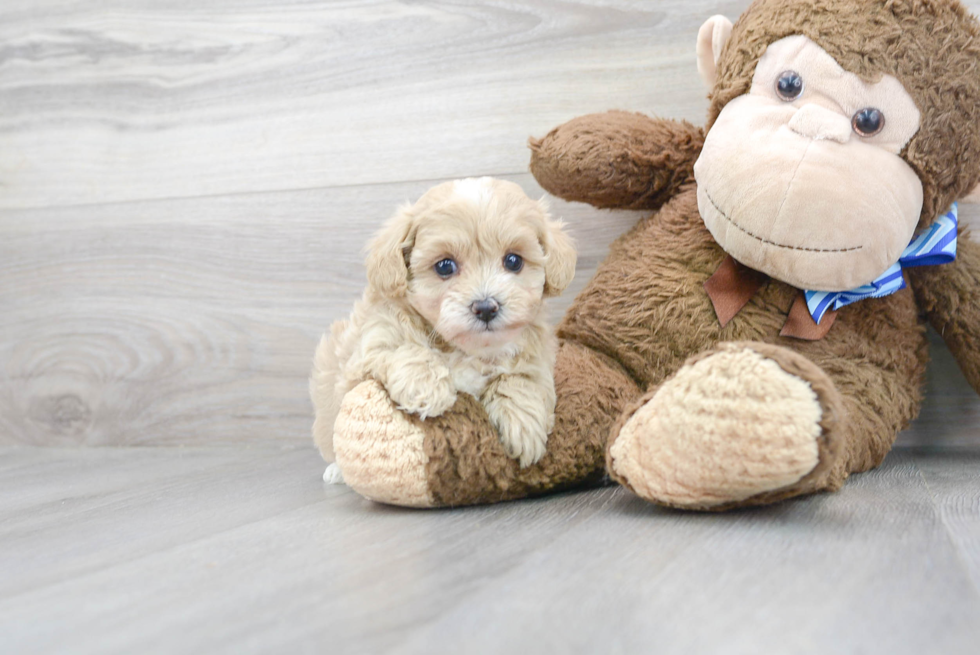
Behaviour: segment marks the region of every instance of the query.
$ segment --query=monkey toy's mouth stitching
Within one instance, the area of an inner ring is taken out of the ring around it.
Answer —
[[[810,252],[829,253],[835,253],[856,251],[864,248],[861,245],[847,248],[829,249],[812,248],[788,245],[777,243],[759,236],[740,226],[723,211],[705,190],[705,195],[719,214],[726,219],[729,223],[740,231],[753,238],[763,243],[781,248]]]

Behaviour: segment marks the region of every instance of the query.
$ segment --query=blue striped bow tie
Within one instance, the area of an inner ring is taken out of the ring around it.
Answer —
[[[954,202],[949,210],[934,222],[929,229],[913,239],[909,246],[904,250],[899,260],[871,283],[849,291],[839,292],[805,291],[805,297],[809,313],[818,325],[828,310],[835,310],[865,298],[878,298],[892,294],[906,287],[902,272],[903,268],[950,263],[955,260],[956,250],[958,215],[958,205]]]

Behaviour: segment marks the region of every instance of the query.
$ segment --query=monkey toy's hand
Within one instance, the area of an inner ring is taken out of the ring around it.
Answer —
[[[530,169],[539,184],[550,193],[567,200],[585,202],[600,208],[637,209],[657,209],[673,196],[682,185],[693,180],[693,166],[699,155],[704,141],[703,130],[686,122],[653,118],[637,113],[610,111],[576,118],[554,129],[543,138],[529,140],[531,155]]]

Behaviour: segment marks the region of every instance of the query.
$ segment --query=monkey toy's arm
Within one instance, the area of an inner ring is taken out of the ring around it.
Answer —
[[[937,266],[926,266],[910,269],[910,278],[920,305],[931,324],[942,337],[959,365],[966,378],[976,391],[980,394],[980,244],[970,240],[961,233],[957,247],[957,258],[953,263]]]
[[[528,143],[532,153],[530,167],[532,173],[542,187],[550,193],[567,200],[585,202],[600,208],[641,209],[657,209],[673,196],[681,186],[693,180],[693,166],[699,155],[704,141],[703,129],[686,122],[652,118],[642,114],[619,111],[611,111],[576,118],[554,129],[542,139],[531,138]]]

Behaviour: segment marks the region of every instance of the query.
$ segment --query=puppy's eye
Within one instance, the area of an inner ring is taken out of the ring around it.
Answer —
[[[800,96],[803,91],[804,86],[802,77],[796,71],[784,71],[776,81],[776,91],[781,99],[788,102],[794,100]]]
[[[450,277],[456,273],[458,269],[456,262],[452,258],[447,258],[435,263],[434,268],[436,274],[445,279]]]
[[[513,253],[508,253],[503,260],[503,264],[506,269],[512,272],[518,272],[522,269],[524,261],[522,257]]]
[[[880,132],[884,128],[885,118],[882,112],[878,109],[869,107],[859,111],[852,117],[852,126],[855,132],[861,136],[870,137]]]

